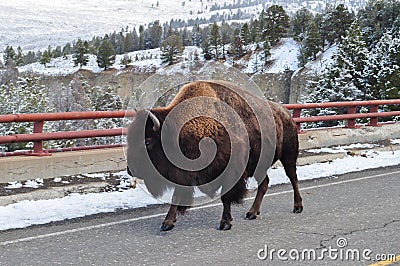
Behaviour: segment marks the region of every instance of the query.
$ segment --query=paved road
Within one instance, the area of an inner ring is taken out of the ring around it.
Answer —
[[[400,256],[400,168],[394,167],[344,175],[337,178],[310,181],[301,183],[302,192],[305,208],[302,214],[292,214],[292,195],[290,186],[286,185],[274,187],[270,189],[262,207],[262,215],[256,220],[248,221],[242,218],[252,202],[248,199],[243,206],[233,206],[234,224],[232,230],[223,232],[216,230],[222,209],[219,203],[193,209],[184,217],[180,218],[174,230],[169,232],[160,232],[159,227],[167,209],[166,205],[94,216],[19,230],[13,230],[0,233],[0,265],[188,265],[189,263],[199,265],[281,265],[283,259],[288,259],[287,263],[295,265],[304,264],[309,260],[299,262],[292,259],[299,254],[299,259],[316,256],[325,258],[315,263],[319,265],[341,265],[346,259],[346,255],[352,259],[360,253],[361,262],[350,261],[351,265],[374,263],[363,260],[363,252],[366,257],[373,258],[377,255],[395,254]],[[340,250],[337,242],[340,237],[340,244],[348,244]]]

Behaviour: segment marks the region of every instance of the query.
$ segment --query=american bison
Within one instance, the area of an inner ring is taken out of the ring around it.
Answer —
[[[258,182],[258,192],[250,209],[246,214],[246,219],[255,219],[260,213],[260,205],[268,187],[269,180],[267,172],[270,166],[278,160],[281,161],[293,187],[294,193],[294,213],[299,213],[303,210],[302,199],[299,191],[296,170],[296,163],[298,155],[298,140],[297,129],[288,111],[280,105],[255,96],[239,86],[225,81],[195,81],[183,86],[169,105],[165,107],[137,111],[132,122],[129,126],[127,139],[128,145],[127,153],[128,173],[144,180],[146,187],[156,198],[169,189],[173,189],[172,203],[161,227],[162,231],[172,230],[176,221],[177,213],[184,214],[193,201],[194,187],[198,187],[200,191],[212,197],[220,190],[223,207],[223,212],[219,227],[220,230],[228,230],[232,227],[231,203],[241,203],[246,193],[246,181],[253,175]],[[184,158],[183,163],[177,165],[174,156],[179,156],[179,151]],[[196,160],[200,165],[190,165]],[[174,152],[168,154],[168,149]]]

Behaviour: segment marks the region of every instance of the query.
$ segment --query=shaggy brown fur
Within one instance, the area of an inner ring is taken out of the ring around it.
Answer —
[[[128,150],[127,154],[128,170],[131,174],[144,179],[146,186],[154,196],[159,196],[171,185],[168,180],[185,187],[185,191],[175,187],[174,196],[175,201],[171,207],[160,229],[165,231],[172,229],[176,220],[177,211],[183,213],[189,206],[180,205],[178,200],[189,197],[191,200],[193,191],[189,186],[197,186],[209,183],[221,175],[226,167],[231,156],[231,144],[234,150],[241,150],[243,154],[250,153],[247,161],[239,156],[234,163],[237,168],[232,169],[229,173],[238,177],[232,181],[226,178],[214,185],[201,187],[201,191],[211,196],[222,186],[222,198],[224,209],[219,228],[223,230],[230,229],[232,220],[230,207],[232,203],[240,203],[246,193],[246,181],[249,176],[255,176],[260,185],[255,200],[245,218],[254,219],[258,216],[262,199],[266,192],[269,180],[266,174],[270,165],[280,159],[294,188],[294,213],[302,212],[302,200],[299,192],[296,171],[296,162],[298,154],[298,144],[297,129],[289,113],[279,104],[271,102],[267,103],[234,84],[222,81],[196,81],[183,86],[169,105],[163,108],[155,108],[150,110],[160,122],[162,130],[167,116],[173,109],[186,100],[203,96],[216,99],[229,105],[239,116],[244,123],[248,134],[249,149],[245,144],[244,137],[237,134],[229,135],[223,124],[229,124],[231,118],[217,105],[213,108],[209,108],[209,112],[213,112],[214,118],[199,115],[185,123],[179,115],[174,117],[174,122],[184,124],[179,133],[179,147],[184,155],[191,160],[200,157],[199,142],[205,138],[211,138],[217,146],[216,156],[206,168],[196,171],[190,171],[181,169],[169,162],[161,146],[161,131],[153,131],[154,122],[148,117],[148,111],[142,110],[137,112],[133,121],[128,130]],[[196,113],[204,102],[200,99],[194,104],[187,105],[181,112],[190,113]],[[276,147],[270,147],[269,153],[262,153],[263,143],[276,143]],[[265,121],[258,122],[256,114],[265,114]],[[151,165],[146,164],[145,154],[151,159]],[[164,178],[156,177],[155,171],[161,174]],[[228,186],[229,181],[234,182],[233,186]],[[274,157],[270,152],[275,148]],[[270,109],[273,117],[268,117]],[[276,133],[273,129],[273,123],[275,123]],[[261,132],[268,132],[263,136]]]

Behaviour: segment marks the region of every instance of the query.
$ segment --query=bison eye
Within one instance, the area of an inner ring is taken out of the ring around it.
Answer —
[[[149,147],[152,143],[152,139],[151,138],[147,138],[146,137],[145,142],[146,147]]]

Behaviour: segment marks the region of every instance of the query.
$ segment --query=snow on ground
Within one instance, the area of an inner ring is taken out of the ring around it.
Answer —
[[[79,194],[72,194],[63,198],[47,200],[29,201],[27,200],[5,206],[0,207],[0,230],[5,230],[15,228],[22,228],[37,224],[44,224],[56,221],[75,218],[93,214],[108,212],[113,212],[119,209],[129,209],[143,207],[154,204],[162,203],[154,198],[140,186],[135,189],[124,190],[121,192],[110,192],[87,194],[83,195]],[[327,163],[320,163],[302,166],[298,166],[298,175],[300,180],[307,180],[326,177],[335,177],[342,174],[374,168],[395,165],[400,165],[400,151],[390,152],[378,152],[370,151],[366,157],[350,156]],[[270,170],[270,185],[275,185],[289,182],[282,167]],[[249,189],[255,189],[257,186],[254,179],[250,179],[248,185]],[[396,142],[400,140],[392,140]]]
[[[273,65],[264,72],[268,73],[281,73],[288,69],[293,71],[298,69],[298,62],[297,58],[299,51],[299,46],[295,40],[291,38],[283,39],[282,44],[278,46],[271,49],[271,56],[270,60],[274,61]]]
[[[305,70],[307,74],[314,75],[319,75],[323,74],[332,63],[333,61],[332,59],[334,54],[336,53],[338,49],[337,45],[333,45],[323,52],[318,55],[317,60],[308,62],[305,66]]]
[[[253,52],[251,56],[248,61],[242,59],[235,63],[241,65],[245,65],[244,73],[254,73],[261,70],[265,73],[282,73],[286,70],[292,70],[294,71],[298,69],[298,61],[297,57],[299,52],[299,46],[295,40],[291,38],[283,38],[281,43],[275,46],[271,50],[271,55],[268,60],[273,63],[267,68],[263,70],[264,62],[263,50],[259,50],[255,51],[257,46],[254,44],[247,48]]]
[[[272,63],[268,68],[263,70],[264,73],[282,73],[286,70],[298,71],[304,68],[299,69],[297,56],[299,52],[299,46],[295,40],[291,38],[284,38],[280,44],[272,48],[270,60]],[[62,57],[56,58],[52,58],[50,63],[43,65],[38,62],[31,64],[19,67],[19,72],[30,72],[52,76],[63,76],[75,73],[79,70],[79,66],[74,66],[73,55],[68,55],[67,58]],[[140,72],[153,72],[158,69],[160,74],[166,73],[162,68],[167,65],[162,63],[161,56],[161,52],[158,47],[157,49],[152,49],[132,52],[127,54],[133,61],[128,65],[133,67]],[[327,67],[331,64],[333,55],[338,47],[333,46],[319,56],[317,60],[309,63],[305,66],[305,71],[310,74],[320,74],[324,72]],[[235,63],[245,66],[244,73],[253,73],[262,69],[263,65],[262,58],[262,51],[258,51],[254,52],[256,44],[248,48],[253,51],[249,60],[242,59]],[[193,46],[187,46],[184,50],[182,57],[184,61],[194,61],[197,53],[199,61],[204,61],[201,48]],[[89,60],[87,65],[80,68],[97,73],[104,71],[97,64],[97,57],[94,55],[89,55]],[[122,70],[126,67],[120,63],[125,55],[116,55],[115,63],[110,68]],[[189,69],[183,69],[179,70],[180,65],[176,68],[176,72],[184,72]],[[232,66],[229,62],[225,62],[229,68]],[[168,72],[174,71],[171,67]]]
[[[139,25],[145,25],[159,19],[161,23],[168,22],[172,19],[180,19],[184,21],[189,19],[204,18],[209,19],[212,15],[221,14],[236,14],[239,9],[223,9],[224,3],[231,4],[235,0],[209,0],[205,1],[195,0],[90,0],[83,1],[77,0],[64,1],[60,0],[20,0],[16,1],[0,0],[0,48],[2,52],[7,44],[14,47],[21,46],[24,51],[29,50],[46,49],[48,45],[52,46],[63,45],[78,38],[89,39],[96,35],[100,36],[127,27],[138,30]],[[251,7],[241,8],[240,11],[247,12],[256,16],[260,13],[261,9],[276,4],[282,5],[289,14],[293,14],[304,6],[310,7],[316,11],[326,6],[326,1],[321,0],[296,2],[270,0],[264,1],[265,5],[255,4]],[[337,0],[335,4],[344,3],[356,10],[365,4],[365,0],[355,3],[349,0]],[[223,8],[221,10],[209,11],[216,2]]]
[[[19,72],[30,72],[52,76],[63,76],[75,73],[79,70],[79,66],[74,66],[73,56],[68,54],[67,58],[60,57],[58,58],[52,58],[50,63],[45,66],[39,62],[19,67]],[[161,56],[161,52],[159,48],[155,49],[143,50],[129,53],[127,55],[133,61],[127,66],[134,67],[137,72],[153,72],[156,70],[161,68],[167,65],[162,63]],[[195,60],[195,54],[199,55],[199,60],[203,61],[205,59],[201,57],[202,49],[194,46],[186,46],[182,54],[182,58],[186,61],[191,61]],[[97,65],[97,57],[94,55],[89,55],[89,60],[86,66],[81,67],[81,69],[88,70],[97,73],[104,71]],[[116,55],[115,62],[111,67],[111,68],[123,71],[126,66],[121,65],[121,61],[125,55]],[[172,71],[170,67],[168,71]],[[178,73],[181,70],[177,69]]]
[[[375,147],[379,147],[379,145],[378,144],[360,143],[356,143],[358,144],[354,144],[343,146],[339,146],[328,148],[310,149],[305,151],[312,153],[337,153],[345,153],[349,150],[358,149],[370,149]]]
[[[84,1],[76,0],[65,1],[61,0],[22,0],[14,1],[0,0],[0,50],[4,50],[6,45],[21,46],[23,50],[30,50],[45,49],[49,44],[53,47],[71,42],[77,38],[90,39],[95,35],[100,36],[115,31],[119,31],[127,26],[132,30],[135,26],[137,31],[140,25],[145,25],[159,19],[161,23],[168,22],[172,19],[180,19],[185,20],[198,17],[208,18],[217,13],[230,13],[229,9],[209,12],[209,8],[215,3],[223,4],[228,0],[213,0],[203,1],[167,0],[88,0]],[[199,16],[198,12],[206,12]]]
[[[391,139],[390,141],[392,145],[399,144],[400,144],[400,139]]]

